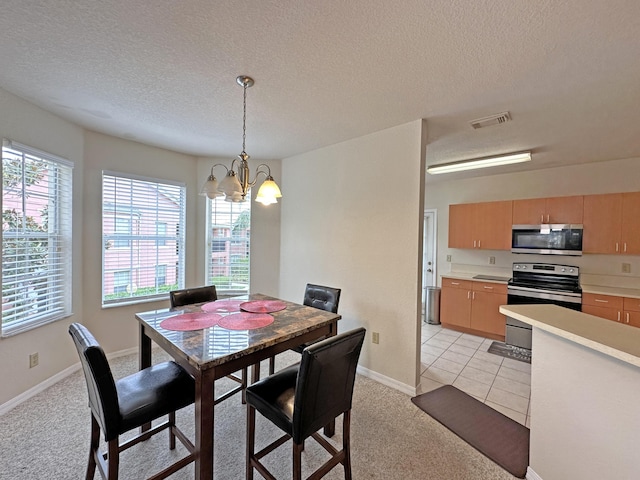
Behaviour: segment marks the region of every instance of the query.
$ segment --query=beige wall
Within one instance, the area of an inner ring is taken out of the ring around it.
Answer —
[[[427,184],[425,195],[425,207],[438,209],[438,258],[437,263],[439,275],[449,272],[452,265],[446,262],[446,255],[452,255],[453,268],[472,267],[510,271],[513,261],[538,261],[580,266],[583,278],[606,277],[607,282],[640,288],[640,257],[628,255],[584,255],[580,257],[529,255],[519,255],[501,251],[485,251],[448,249],[448,204],[556,196],[609,193],[631,191],[640,191],[640,159],[634,158],[512,174],[488,176],[474,179]],[[622,262],[631,263],[631,274],[621,274],[621,266]],[[496,256],[496,265],[491,267],[488,263],[488,255]]]
[[[341,288],[340,312],[343,318],[339,325],[339,332],[362,326],[368,330],[360,364],[366,368],[406,386],[415,387],[417,380],[417,366],[420,264],[422,243],[423,136],[425,131],[422,120],[283,160],[283,180],[286,187],[286,197],[282,203],[280,295],[291,301],[301,301],[306,282],[315,283]],[[371,332],[380,332],[380,343],[376,346],[371,343]]]

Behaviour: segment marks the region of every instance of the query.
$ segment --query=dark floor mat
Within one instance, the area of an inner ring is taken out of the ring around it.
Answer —
[[[445,385],[435,390],[412,398],[412,402],[421,409],[490,459],[518,478],[524,478],[529,464],[529,429],[451,385]]]
[[[487,351],[490,353],[520,361],[528,363],[531,363],[531,350],[526,349],[507,345],[501,342],[494,341]]]

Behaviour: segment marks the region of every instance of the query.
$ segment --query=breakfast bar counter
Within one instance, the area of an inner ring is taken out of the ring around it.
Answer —
[[[532,325],[531,399],[530,406],[531,417],[530,462],[527,479],[558,480],[572,478],[587,480],[614,478],[618,480],[636,479],[640,470],[640,457],[637,453],[640,421],[640,329],[554,305],[502,305],[499,310],[503,314]]]

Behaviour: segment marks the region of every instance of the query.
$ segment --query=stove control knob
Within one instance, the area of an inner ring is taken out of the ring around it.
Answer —
[[[574,269],[572,267],[569,271],[570,273],[574,273]]]
[[[563,268],[562,267],[561,272],[566,272],[566,270],[567,269]]]

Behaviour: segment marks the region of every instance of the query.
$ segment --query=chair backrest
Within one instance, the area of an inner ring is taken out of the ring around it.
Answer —
[[[304,305],[313,307],[334,313],[337,313],[340,297],[341,289],[313,284],[307,284],[305,290],[303,305]]]
[[[292,436],[296,444],[300,442],[344,412],[351,409],[356,370],[365,335],[365,328],[360,328],[325,339],[310,346],[303,351],[297,379],[294,403]]]
[[[209,285],[211,286],[206,286],[170,291],[170,308],[216,300],[217,300],[217,294],[215,285]]]
[[[69,327],[69,332],[77,349],[87,385],[89,404],[94,416],[101,426],[107,441],[117,436],[121,420],[116,385],[108,362],[103,350],[88,329],[79,323],[72,323]]]

